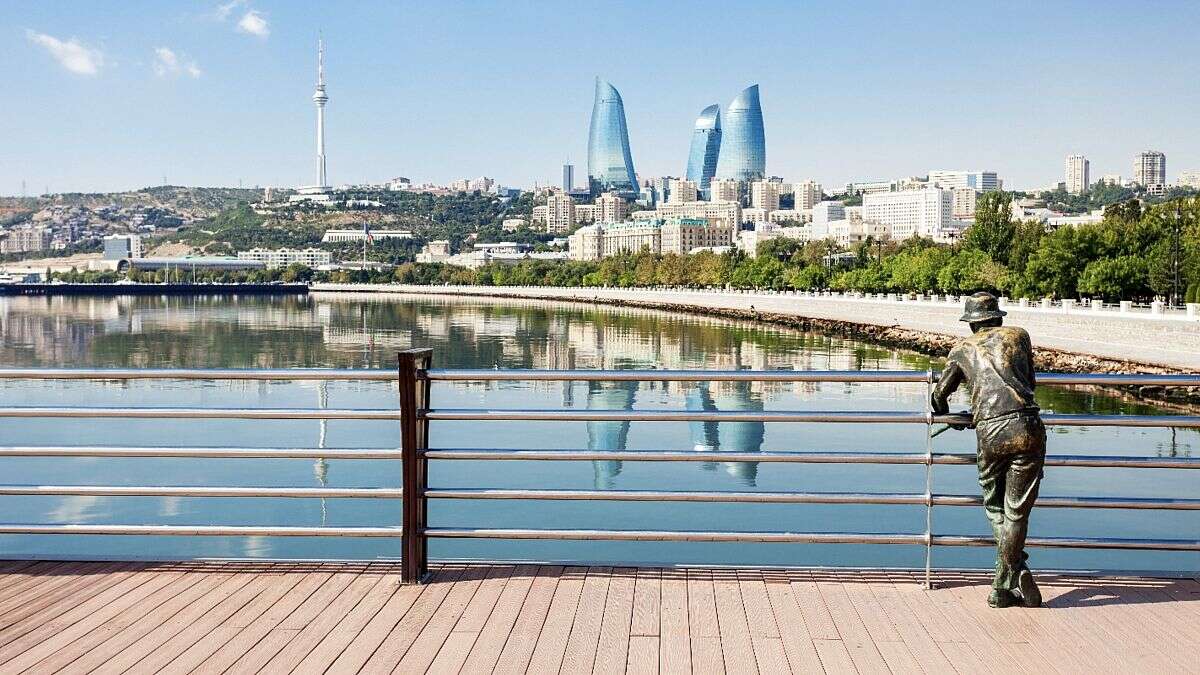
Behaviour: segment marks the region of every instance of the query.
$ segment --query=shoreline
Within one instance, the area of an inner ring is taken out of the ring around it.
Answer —
[[[341,284],[313,284],[309,293],[318,297],[324,293],[347,293],[414,296],[427,295],[516,300],[539,300],[656,310],[752,322],[871,342],[883,346],[903,349],[943,358],[962,335],[884,323],[871,323],[842,318],[710,304],[612,296],[626,289],[605,289],[606,293],[588,296],[587,289],[527,288]],[[1035,364],[1039,371],[1074,373],[1141,373],[1174,374],[1195,372],[1186,368],[1130,359],[1121,359],[1045,346],[1035,346]],[[1093,389],[1126,394],[1136,399],[1187,406],[1190,410],[1200,402],[1200,388],[1124,387],[1104,386]],[[760,300],[763,296],[743,295],[733,297]],[[956,315],[957,305],[946,308]]]

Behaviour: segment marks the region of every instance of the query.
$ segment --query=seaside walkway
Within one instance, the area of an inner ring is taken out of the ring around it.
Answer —
[[[993,610],[985,605],[989,579],[984,573],[940,572],[938,588],[925,590],[916,571],[684,569],[434,564],[430,584],[401,585],[399,567],[388,563],[191,562],[149,563],[0,561],[0,673],[91,672],[177,673],[270,672],[720,673],[1053,672],[1066,673],[1199,672],[1195,655],[1200,649],[1200,581],[1190,578],[1165,579],[1040,575],[1046,607]]]

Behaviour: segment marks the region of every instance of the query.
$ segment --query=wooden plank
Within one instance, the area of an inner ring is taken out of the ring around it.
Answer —
[[[833,640],[840,640],[841,637],[815,582],[809,574],[804,572],[796,572],[791,577],[790,586],[795,603],[799,608],[812,639]]]
[[[37,562],[18,571],[8,573],[4,577],[4,584],[0,589],[0,601],[4,601],[12,597],[25,594],[40,584],[55,578],[58,570],[69,564],[65,562]]]
[[[492,613],[505,587],[515,570],[512,566],[497,565],[488,567],[486,577],[482,582],[438,652],[429,668],[429,673],[455,673],[460,672],[471,650]]]
[[[544,566],[539,568],[521,607],[511,632],[496,663],[495,671],[502,673],[513,673],[526,671],[528,667],[540,634],[547,618],[551,604],[564,569],[559,566]]]
[[[689,634],[692,666],[695,671],[704,673],[717,672],[726,672],[712,576],[710,570],[688,569],[687,576]]]
[[[472,566],[467,568],[421,631],[417,638],[393,669],[401,673],[423,673],[428,669],[488,574],[488,568],[480,566]]]
[[[60,574],[50,581],[36,586],[23,593],[0,604],[0,644],[4,644],[18,637],[31,627],[65,612],[74,607],[81,601],[102,591],[116,581],[108,576],[108,572],[119,571],[130,573],[135,570],[120,563],[99,564],[91,563],[78,563],[61,569]]]
[[[821,662],[822,670],[827,673],[854,673],[858,672],[846,647],[841,640],[815,638],[812,642]]]
[[[436,573],[425,589],[373,653],[363,666],[364,670],[376,672],[391,670],[403,659],[405,654],[417,639],[427,624],[450,593],[465,571],[462,567],[453,568],[447,567],[444,574]]]
[[[752,636],[752,643],[758,672],[770,674],[779,673],[790,673],[791,671],[784,647],[781,638],[773,637]]]
[[[623,673],[627,665],[634,597],[637,575],[637,570],[630,568],[615,568],[611,574],[593,670],[594,673]]]
[[[855,664],[858,671],[863,673],[888,672],[889,667],[865,625],[842,584],[839,574],[832,577],[814,573],[814,578],[820,578],[825,580],[815,581],[819,594],[835,624],[845,646]],[[900,651],[893,648],[892,653]]]
[[[360,569],[346,572],[338,571],[328,578],[308,597],[252,647],[238,658],[231,667],[234,671],[249,672],[261,672],[269,662],[295,638],[311,622],[360,576]]]
[[[191,613],[191,607],[184,610],[163,625],[167,626],[179,621],[179,629],[160,643],[141,646],[146,636],[120,653],[120,659],[114,659],[117,665],[100,667],[97,672],[119,673],[126,670],[120,666],[121,662],[134,664],[129,669],[142,672],[160,673],[166,665],[200,641],[206,639],[213,630],[239,612],[262,593],[279,582],[275,576],[261,572],[239,574],[249,580],[199,616],[183,623],[187,614]],[[139,651],[142,655],[138,661]]]
[[[660,624],[659,628],[660,640],[658,645],[661,672],[669,674],[692,672],[691,651],[688,606],[688,584],[686,571],[678,570],[662,570],[659,575],[660,595]]]
[[[214,565],[212,573],[185,573],[152,594],[146,600],[128,608],[82,636],[72,641],[35,665],[32,669],[38,672],[56,672],[70,666],[83,671],[90,671],[105,661],[110,653],[115,653],[134,642],[193,601],[229,577],[228,573],[220,573],[220,565]]]
[[[751,635],[755,637],[780,638],[780,633],[767,594],[764,580],[761,572],[754,570],[738,570],[739,588]]]
[[[264,613],[254,621],[238,631],[198,666],[195,672],[202,673],[222,673],[253,648],[290,615],[299,606],[306,601],[332,577],[332,573],[319,570],[307,574]]]
[[[118,652],[110,653],[104,663],[95,669],[95,673],[122,673],[134,667],[141,660],[164,646],[177,635],[185,630],[198,624],[207,613],[215,608],[224,615],[232,614],[261,589],[261,584],[251,584],[254,576],[242,573],[231,576],[131,644],[125,646]],[[238,595],[240,591],[248,586],[253,586],[251,596]],[[191,645],[189,641],[180,651]],[[226,603],[232,596],[233,602]]]
[[[357,672],[388,637],[420,597],[426,593],[435,594],[443,592],[442,587],[457,577],[459,570],[440,568],[435,570],[429,582],[421,585],[413,584],[399,586],[385,604],[351,641],[333,663],[328,672]]]
[[[712,570],[713,587],[721,636],[721,644],[727,672],[735,672],[758,673],[749,629],[741,595],[737,573],[733,570]]]
[[[285,572],[281,574],[272,574],[272,580],[265,589],[234,614],[222,622],[201,639],[186,649],[158,671],[157,675],[173,675],[177,673],[189,673],[198,668],[243,629],[262,618],[278,601],[294,589],[307,575],[303,572]],[[264,571],[257,574],[268,574]]]
[[[660,580],[660,570],[655,568],[643,568],[638,570],[634,589],[633,608],[633,616],[629,634],[635,636],[658,636],[660,628],[661,597]]]
[[[612,569],[608,567],[590,567],[585,579],[574,621],[567,642],[563,659],[562,670],[568,673],[577,673],[590,672],[594,665]]]
[[[889,583],[869,584],[872,591],[885,613],[892,621],[908,649],[926,672],[953,672],[953,668],[937,644],[900,598],[894,586]]]
[[[815,648],[815,644],[791,590],[789,572],[765,571],[762,574],[765,584],[765,588],[791,670],[797,673],[818,673],[823,671],[821,660]]]
[[[306,623],[293,640],[271,658],[263,668],[267,672],[292,672],[316,646],[326,638],[352,609],[377,585],[385,579],[382,575],[370,573],[368,570],[357,576],[337,595]]]
[[[629,640],[627,662],[623,671],[635,675],[658,675],[660,662],[659,651],[660,639],[656,636],[640,635],[632,635]]]
[[[537,566],[523,565],[511,570],[511,575],[496,603],[495,607],[480,631],[477,638],[470,647],[462,667],[462,672],[492,672],[504,649],[510,639],[522,607],[538,573]]]
[[[401,587],[401,574],[397,571],[390,571],[381,576],[378,582],[366,595],[313,649],[296,667],[295,673],[322,673],[343,654],[346,649],[387,604]]]
[[[66,612],[45,622],[37,624],[19,637],[0,648],[0,663],[7,668],[14,662],[32,664],[49,655],[48,644],[63,645],[78,636],[86,633],[110,618],[176,578],[181,573],[133,572],[115,572],[109,576],[120,580]],[[29,618],[36,621],[39,617]]]
[[[560,672],[567,642],[579,604],[587,572],[586,568],[567,567],[559,578],[542,628],[537,639],[529,664],[529,671],[540,673]]]

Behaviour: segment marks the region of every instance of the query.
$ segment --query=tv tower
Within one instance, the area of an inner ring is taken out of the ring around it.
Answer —
[[[323,40],[319,37],[318,46],[318,75],[316,89],[312,98],[317,107],[317,143],[318,177],[317,186],[322,187],[327,186],[324,123],[324,107],[329,99],[325,91],[324,68],[324,57]]]

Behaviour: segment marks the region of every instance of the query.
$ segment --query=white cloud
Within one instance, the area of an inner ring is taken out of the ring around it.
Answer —
[[[229,2],[220,4],[216,7],[215,14],[218,20],[224,20],[229,17],[233,10],[239,6],[245,3],[246,0],[230,0]]]
[[[268,24],[266,20],[262,14],[256,10],[248,10],[239,21],[236,30],[262,38],[268,37],[270,32]]]
[[[98,50],[92,49],[84,45],[74,38],[64,41],[49,35],[26,29],[26,36],[34,44],[43,48],[62,66],[69,71],[77,74],[88,75],[96,75],[104,62],[104,55]]]
[[[151,67],[158,77],[173,77],[185,73],[193,78],[198,78],[202,73],[197,64],[193,61],[186,59],[186,55],[181,55],[166,47],[159,47],[154,49],[155,57]]]

